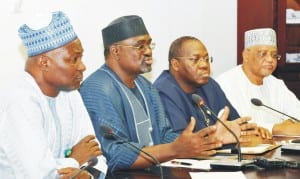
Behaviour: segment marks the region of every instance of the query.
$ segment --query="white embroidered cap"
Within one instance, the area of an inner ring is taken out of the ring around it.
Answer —
[[[39,29],[34,29],[26,24],[22,25],[19,29],[19,35],[22,40],[25,47],[26,47],[27,51],[29,57],[37,55],[60,47],[65,45],[70,42],[76,39],[77,37],[76,33],[75,33],[68,17],[61,11],[57,11],[52,13],[52,18],[50,22],[47,26],[43,26],[38,28]],[[37,24],[41,24],[42,21],[37,21]]]
[[[246,31],[245,34],[245,42],[244,47],[247,48],[252,47],[250,46],[260,45],[277,46],[276,43],[277,45],[276,37],[276,33],[273,29],[269,28],[257,28],[259,29],[254,29]]]

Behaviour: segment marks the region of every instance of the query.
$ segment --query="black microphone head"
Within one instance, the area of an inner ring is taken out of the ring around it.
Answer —
[[[192,94],[192,98],[193,102],[197,104],[198,106],[200,102],[203,101],[202,97],[196,94]]]
[[[101,134],[105,139],[116,140],[116,139],[113,132],[112,128],[109,127],[104,125],[101,125],[100,128],[100,132]]]
[[[256,98],[252,98],[251,101],[251,103],[257,106],[262,106],[263,105],[262,101]]]
[[[92,167],[96,165],[98,162],[98,161],[97,157],[95,157],[91,158],[88,162],[88,166]]]
[[[87,165],[83,167],[81,167],[79,171],[69,178],[71,179],[75,179],[81,172],[85,170],[89,167],[94,167],[98,162],[98,158],[96,157],[92,157],[87,161]]]

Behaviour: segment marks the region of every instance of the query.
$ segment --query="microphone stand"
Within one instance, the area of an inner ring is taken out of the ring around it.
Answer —
[[[160,178],[163,179],[163,171],[159,161],[153,156],[136,146],[131,143],[127,140],[120,136],[114,133],[112,129],[110,127],[102,125],[101,127],[100,125],[100,131],[102,135],[105,139],[111,140],[115,140],[119,139],[122,140],[116,143],[126,143],[135,149],[136,151],[144,153],[144,154],[152,159],[156,164],[157,167],[158,165],[160,172]]]
[[[140,151],[152,159],[156,164],[157,167],[158,165],[160,172],[160,178],[163,179],[163,171],[159,161],[153,156],[139,148],[128,141],[124,140],[123,142],[128,144],[138,151]]]
[[[240,142],[238,138],[234,132],[221,120],[218,117],[209,107],[205,105],[203,99],[199,95],[195,94],[193,94],[192,97],[193,102],[195,102],[199,107],[199,108],[204,110],[206,114],[211,116],[212,117],[213,117],[223,125],[234,137],[237,143],[236,147],[238,155],[238,163],[231,163],[233,164],[226,162],[218,162],[212,163],[209,165],[213,168],[222,169],[241,169],[243,165],[244,166],[254,163],[254,161],[249,160],[245,161],[247,160],[242,161],[242,156]]]
[[[300,120],[297,119],[291,116],[277,110],[263,104],[262,105],[267,108],[268,108],[277,112],[291,118],[293,120],[297,122],[300,122]]]
[[[202,107],[204,107],[206,114],[213,116],[215,119],[221,123],[223,127],[224,127],[232,134],[235,139],[237,143],[236,147],[237,151],[238,158],[238,162],[241,162],[242,158],[241,151],[240,142],[238,138],[234,132],[221,120],[217,117],[217,115],[204,104],[202,104]]]
[[[251,101],[252,104],[256,106],[263,106],[274,111],[290,118],[296,122],[300,122],[300,120],[295,118],[296,117],[293,117],[289,115],[279,111],[275,109],[263,104],[261,100],[256,98],[252,98]]]
[[[207,114],[211,113],[211,117],[212,115],[218,121],[232,134],[235,139],[237,143],[236,146],[238,158],[238,162],[236,163],[220,162],[215,162],[210,164],[210,165],[212,168],[221,169],[236,169],[240,170],[243,166],[246,166],[254,163],[254,161],[250,160],[242,160],[242,154],[241,149],[240,142],[238,138],[234,132],[221,120],[217,117],[217,115],[204,104],[203,103],[203,107],[207,110],[205,110]]]

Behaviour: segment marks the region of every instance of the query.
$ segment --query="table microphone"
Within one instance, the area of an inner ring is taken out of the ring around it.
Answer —
[[[70,179],[74,179],[76,177],[84,170],[89,167],[93,167],[98,163],[98,159],[95,157],[93,157],[89,160],[88,160],[87,164],[89,164],[85,166],[80,169],[81,170],[77,172],[77,173],[70,177]]]
[[[256,98],[252,98],[251,101],[252,104],[256,106],[263,106],[272,110],[279,113],[284,115],[290,118],[295,121],[300,122],[300,120],[298,119],[296,119],[296,118],[284,113],[270,107],[263,104],[262,101]]]
[[[237,163],[235,160],[234,162],[230,161],[217,161],[210,164],[210,165],[212,168],[221,169],[240,169],[244,166],[245,166],[254,162],[255,161],[249,160],[243,160],[242,162],[242,156],[241,151],[240,142],[238,138],[234,132],[221,120],[218,117],[207,105],[206,106],[202,97],[196,94],[192,94],[192,98],[193,102],[197,104],[199,108],[203,110],[207,115],[209,115],[214,118],[218,121],[232,134],[236,141],[237,145],[236,147],[238,156]]]
[[[140,148],[132,144],[129,140],[125,139],[122,137],[113,132],[113,129],[107,126],[103,125],[101,125],[100,128],[100,132],[102,136],[106,139],[111,140],[121,140],[121,141],[117,143],[126,143],[128,144],[138,151],[143,153],[152,159],[156,165],[157,166],[159,167],[160,171],[160,178],[163,179],[163,171],[160,162],[152,155],[147,152],[146,152]]]

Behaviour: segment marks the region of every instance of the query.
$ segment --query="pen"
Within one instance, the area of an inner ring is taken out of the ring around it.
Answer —
[[[175,161],[171,161],[172,164],[184,165],[189,166],[193,164],[185,162]]]

